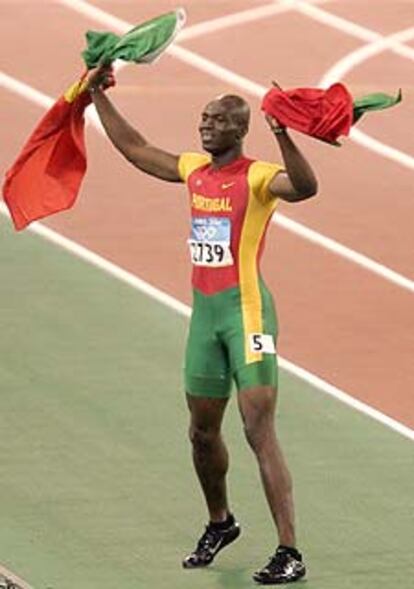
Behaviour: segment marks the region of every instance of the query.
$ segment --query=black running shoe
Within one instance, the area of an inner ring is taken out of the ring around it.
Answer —
[[[206,526],[204,534],[200,538],[194,551],[185,558],[182,563],[184,568],[198,568],[207,566],[212,563],[218,552],[231,543],[239,536],[241,531],[239,524],[235,521],[234,516],[230,514],[225,522],[220,526],[211,523]]]
[[[304,577],[306,573],[306,568],[302,560],[302,555],[296,549],[279,546],[265,567],[254,573],[253,578],[257,583],[265,585],[276,584],[280,584],[294,582]]]

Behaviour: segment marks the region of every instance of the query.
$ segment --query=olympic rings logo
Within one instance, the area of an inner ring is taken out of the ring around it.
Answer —
[[[197,227],[193,227],[193,229],[196,239],[202,241],[209,241],[213,239],[217,234],[217,228],[212,226],[201,226]]]

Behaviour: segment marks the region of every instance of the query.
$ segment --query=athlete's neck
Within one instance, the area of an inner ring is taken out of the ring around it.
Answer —
[[[243,155],[242,147],[241,145],[237,145],[229,149],[224,152],[217,154],[212,154],[212,168],[219,168],[229,164],[238,159]]]

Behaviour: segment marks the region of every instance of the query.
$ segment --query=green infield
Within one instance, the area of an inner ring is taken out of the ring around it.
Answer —
[[[234,398],[226,416],[225,430],[231,456],[230,491],[234,511],[244,529],[241,538],[220,556],[210,570],[182,571],[181,557],[193,546],[205,523],[205,512],[192,468],[187,437],[187,417],[181,379],[182,359],[188,320],[94,267],[30,233],[14,234],[7,220],[0,220],[1,318],[0,357],[1,406],[0,564],[22,577],[35,589],[100,589],[110,587],[145,589],[241,589],[255,586],[250,576],[274,550],[276,540],[259,482],[254,460],[245,442]],[[278,424],[295,482],[300,543],[309,569],[307,589],[403,589],[411,587],[412,551],[414,540],[414,447],[410,441],[282,371]]]

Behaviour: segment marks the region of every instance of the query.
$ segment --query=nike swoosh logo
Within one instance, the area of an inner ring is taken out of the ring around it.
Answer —
[[[212,555],[215,555],[219,550],[220,549],[223,542],[223,538],[220,538],[217,543],[214,547],[210,547],[210,549],[209,550]]]
[[[223,183],[222,185],[222,189],[226,189],[229,188],[235,184],[235,182],[231,182],[227,183]]]

